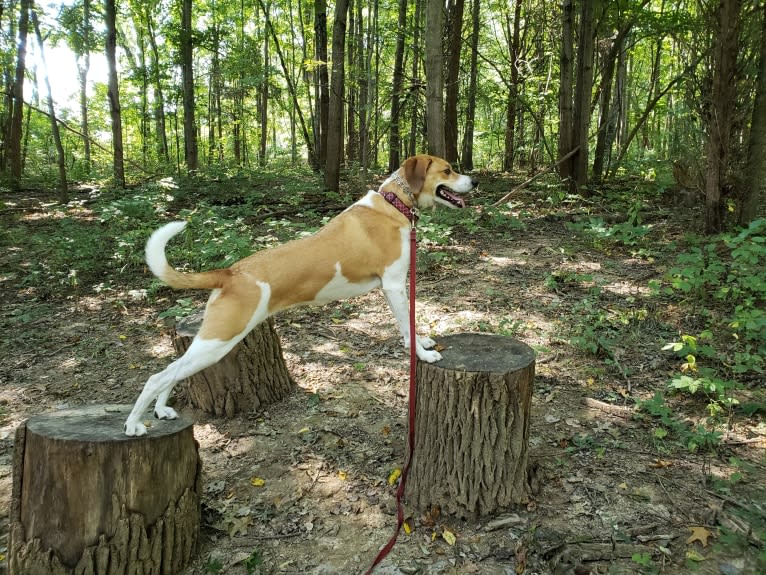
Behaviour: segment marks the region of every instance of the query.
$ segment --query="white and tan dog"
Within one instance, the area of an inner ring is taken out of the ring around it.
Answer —
[[[200,273],[180,273],[168,264],[164,248],[170,239],[184,229],[185,222],[169,223],[153,233],[146,245],[146,260],[153,273],[173,288],[195,288],[212,290],[198,334],[184,355],[148,379],[125,424],[125,433],[130,436],[144,435],[147,430],[142,420],[152,401],[156,399],[154,415],[161,419],[176,419],[177,413],[165,404],[175,383],[219,361],[250,331],[269,316],[283,309],[304,304],[322,304],[363,294],[377,287],[381,287],[400,329],[405,345],[409,347],[408,303],[406,295],[406,280],[410,258],[408,245],[411,222],[417,210],[430,207],[437,203],[452,207],[464,207],[464,201],[456,195],[470,191],[479,183],[468,176],[455,173],[444,159],[421,155],[410,158],[375,191],[370,191],[312,236],[253,254],[228,268]],[[442,355],[431,349],[435,344],[430,338],[417,337],[416,352],[421,361],[432,362],[440,360]]]

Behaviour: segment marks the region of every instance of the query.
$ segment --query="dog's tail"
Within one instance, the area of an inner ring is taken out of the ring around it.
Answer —
[[[193,288],[200,289],[214,289],[221,288],[231,273],[229,269],[222,269],[199,273],[182,273],[171,267],[166,258],[165,251],[166,245],[170,239],[181,232],[186,227],[186,222],[178,221],[169,223],[155,231],[148,240],[146,246],[146,261],[153,274],[172,287],[179,289]]]

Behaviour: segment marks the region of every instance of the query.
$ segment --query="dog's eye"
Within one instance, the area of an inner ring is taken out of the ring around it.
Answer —
[[[450,175],[451,171],[451,169],[450,168],[446,168],[444,171],[445,175]]]

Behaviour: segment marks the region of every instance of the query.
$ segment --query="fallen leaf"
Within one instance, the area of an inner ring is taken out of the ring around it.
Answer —
[[[388,477],[387,483],[391,486],[393,486],[397,481],[401,475],[401,469],[399,468],[394,468],[396,469],[392,470]]]
[[[669,467],[673,465],[673,462],[671,461],[659,459],[655,459],[653,463],[649,466],[652,468],[658,469],[665,468]]]
[[[451,546],[454,546],[456,542],[456,537],[454,533],[446,529],[445,529],[442,534],[443,539]]]
[[[235,537],[239,533],[243,535],[247,535],[247,529],[250,524],[251,520],[250,516],[244,516],[246,517],[234,518],[231,520],[231,524],[229,528],[229,537]]]
[[[403,528],[405,532],[407,535],[411,534],[414,530],[414,526],[412,518],[408,518],[404,520],[403,524]]]
[[[693,549],[686,551],[686,559],[696,562],[706,561],[706,558],[700,554],[700,553]]]
[[[704,527],[701,526],[687,528],[692,534],[686,539],[686,544],[690,545],[696,541],[699,541],[704,548],[708,545],[707,541],[709,537],[713,536],[713,533]]]
[[[347,479],[347,472],[343,471],[338,471],[338,476],[342,481],[346,481]]]
[[[251,485],[255,486],[256,487],[261,487],[265,486],[265,480],[261,478],[257,477],[252,477],[250,480]]]

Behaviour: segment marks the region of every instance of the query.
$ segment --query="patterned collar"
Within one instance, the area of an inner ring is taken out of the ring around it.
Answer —
[[[383,198],[393,206],[407,218],[413,224],[417,221],[418,217],[417,211],[412,209],[403,202],[401,200],[394,192],[379,192]]]
[[[412,203],[412,207],[406,204],[393,192],[379,192],[385,199],[399,211],[414,225],[419,216],[415,200],[408,183],[403,179],[397,170],[391,174],[389,179],[399,186],[407,195]]]

